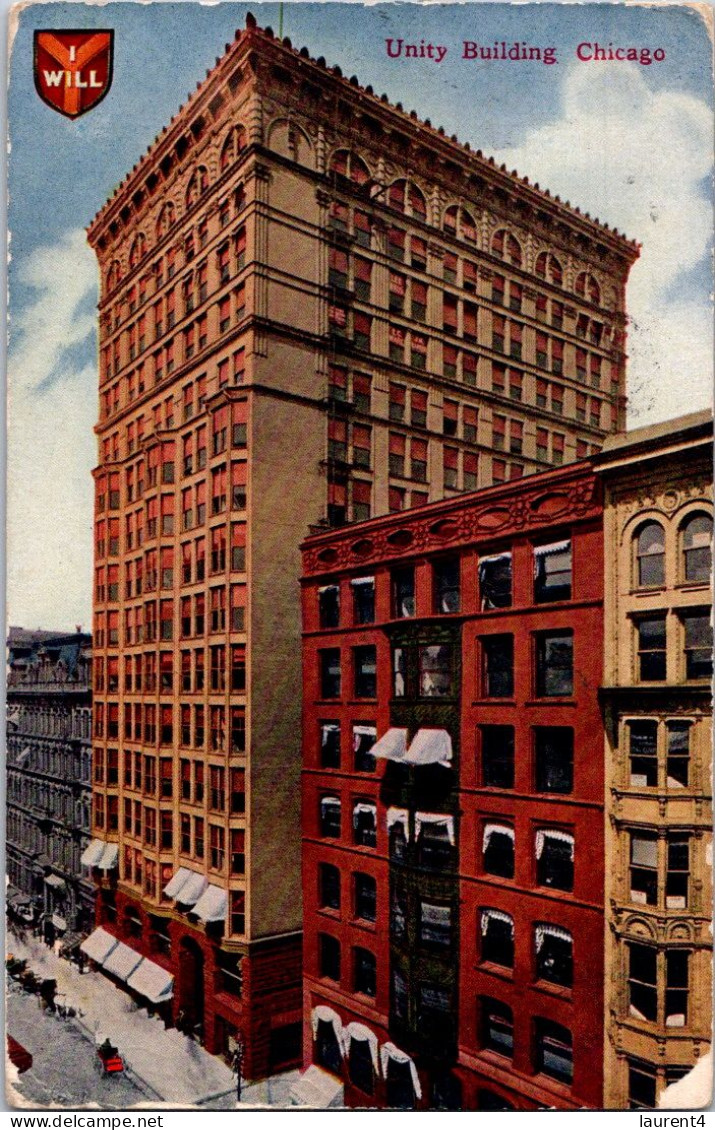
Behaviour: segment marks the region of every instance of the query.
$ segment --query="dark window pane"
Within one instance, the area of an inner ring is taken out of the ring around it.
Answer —
[[[546,1020],[537,1019],[536,1026],[537,1045],[536,1050],[537,1070],[569,1085],[572,1081],[573,1071],[573,1060],[572,1037],[571,1032],[562,1026]]]
[[[340,649],[332,648],[319,651],[320,661],[321,691],[321,698],[335,698],[340,697],[341,683]]]
[[[484,692],[487,697],[511,697],[513,693],[513,637],[509,635],[500,635],[483,638],[482,647],[484,662]]]
[[[538,638],[537,654],[537,694],[544,697],[572,695],[573,689],[573,637],[571,633],[542,635]]]
[[[327,907],[333,909],[339,909],[340,905],[340,873],[337,867],[330,864],[320,864],[319,871],[319,884],[320,906]]]
[[[656,787],[658,782],[657,743],[657,722],[648,720],[629,722],[628,727],[630,762],[630,784],[634,787]]]
[[[340,968],[341,964],[340,943],[330,935],[319,934],[319,961],[320,975],[336,981],[340,981]]]
[[[319,602],[320,628],[333,628],[339,626],[339,588],[336,584],[323,587],[319,592]]]
[[[318,1020],[314,1054],[316,1063],[335,1074],[341,1074],[343,1060],[341,1051],[333,1025],[327,1021]]]
[[[376,918],[376,909],[377,891],[376,880],[371,876],[357,872],[354,877],[355,889],[355,916],[366,921],[374,922]]]
[[[635,1018],[656,1021],[658,1013],[657,1006],[657,952],[655,948],[630,942],[628,946],[629,970],[628,976],[629,996],[629,1014]]]
[[[481,726],[482,776],[482,783],[484,787],[514,788],[514,730],[512,726]]]
[[[460,605],[460,565],[459,558],[437,562],[434,567],[434,579],[435,611],[439,613],[454,613],[459,611]]]
[[[666,641],[665,616],[660,616],[641,620],[637,626],[638,634],[639,676],[642,681],[664,680],[666,676]]]
[[[356,624],[366,624],[374,622],[375,616],[375,590],[374,579],[366,579],[354,580],[351,584],[353,592],[354,620]]]
[[[348,1071],[351,1082],[363,1092],[370,1095],[374,1094],[374,1069],[370,1045],[367,1040],[358,1040],[351,1038],[348,1060]]]
[[[421,697],[446,697],[452,693],[452,648],[447,645],[419,647],[419,692]]]
[[[568,727],[553,727],[551,728],[536,728],[535,733],[536,788],[537,792],[548,792],[567,794],[573,792],[573,762],[574,758],[573,741],[573,730]]]
[[[689,782],[690,742],[690,730],[691,724],[687,722],[672,721],[667,723],[667,762],[666,771],[668,788],[686,787]]]
[[[685,645],[686,669],[686,677],[690,679],[711,678],[713,670],[712,656],[713,644],[713,633],[709,615],[688,615],[683,618]]]
[[[326,768],[336,769],[340,767],[340,747],[341,739],[340,724],[336,721],[327,721],[320,724],[321,756],[321,767]]]
[[[691,518],[684,523],[682,532],[684,560],[684,575],[686,581],[694,582],[707,583],[710,578],[712,563],[711,557],[712,521],[710,517],[701,514]]]
[[[483,1047],[490,1049],[504,1056],[511,1058],[513,1054],[513,1018],[511,1008],[499,1001],[486,997],[481,999],[481,1042]]]
[[[650,522],[642,526],[637,538],[636,545],[638,572],[638,582],[639,587],[654,586],[662,586],[665,582],[665,551],[664,532],[660,523]]]
[[[481,955],[482,960],[512,969],[514,962],[514,925],[511,916],[499,910],[485,909],[480,913]]]
[[[536,925],[535,939],[537,977],[562,986],[571,987],[573,979],[573,943],[571,934],[564,929],[547,924]]]
[[[497,608],[511,607],[512,598],[512,555],[508,553],[482,559],[479,564],[479,579],[482,609],[487,610]]]
[[[374,954],[362,948],[354,948],[354,990],[374,998],[376,992],[376,959]]]
[[[414,567],[393,570],[392,576],[393,596],[393,611],[396,618],[411,617],[415,615],[415,580]]]
[[[565,833],[544,831],[537,833],[536,844],[537,868],[537,882],[541,885],[565,891],[573,890],[573,868],[574,846],[573,839]]]
[[[572,568],[571,543],[567,541],[536,548],[534,552],[534,598],[537,603],[542,603],[571,599]]]
[[[483,867],[485,872],[507,878],[513,878],[514,872],[514,834],[512,829],[487,824],[484,831],[483,844]]]
[[[375,698],[377,691],[377,670],[376,647],[371,645],[354,648],[353,652],[355,684],[354,691],[356,697],[369,698]]]

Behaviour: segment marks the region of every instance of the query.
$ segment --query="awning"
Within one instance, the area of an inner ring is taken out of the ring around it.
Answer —
[[[534,547],[533,553],[536,558],[554,555],[568,551],[571,547],[571,543],[569,539],[541,546]]]
[[[118,940],[103,928],[98,926],[81,944],[80,948],[89,958],[99,964],[103,963],[114,948],[119,944]]]
[[[386,824],[388,832],[395,823],[402,824],[405,837],[409,840],[409,815],[407,809],[396,807],[391,807],[387,809],[386,820]]]
[[[174,976],[156,963],[145,958],[140,963],[127,979],[127,986],[153,1003],[157,1004],[172,999]]]
[[[57,890],[58,892],[66,890],[66,885],[64,880],[60,876],[53,874],[45,875],[45,883],[49,886]]]
[[[490,908],[482,911],[481,918],[481,930],[482,936],[488,932],[490,922],[495,921],[499,921],[508,926],[510,930],[510,934],[513,940],[514,934],[514,923],[513,918],[510,914],[494,908]]]
[[[56,929],[64,931],[67,927],[67,923],[65,918],[59,914],[53,913],[51,917],[51,921],[53,925]]]
[[[341,1080],[315,1064],[311,1064],[308,1068],[292,1086],[289,1095],[290,1103],[295,1106],[300,1106],[316,1109],[343,1109],[344,1089]]]
[[[537,859],[541,858],[545,844],[547,838],[556,841],[565,843],[569,848],[570,860],[573,861],[574,857],[574,838],[571,834],[555,829],[544,829],[536,832],[535,841],[535,854]]]
[[[447,766],[452,759],[452,745],[450,736],[445,729],[425,729],[418,730],[404,757],[405,762],[415,765],[422,765],[438,763]]]
[[[407,729],[391,728],[372,746],[370,753],[377,758],[385,758],[393,761],[404,762],[407,749]]]
[[[97,865],[103,854],[106,845],[103,841],[93,838],[85,849],[81,857],[80,862],[83,866],[89,867],[93,867]]]
[[[143,960],[141,955],[124,943],[119,942],[117,946],[112,950],[102,963],[104,971],[114,975],[125,982]]]
[[[455,846],[455,840],[454,817],[447,815],[417,812],[415,815],[415,834],[418,839],[421,833],[421,829],[423,825],[432,825],[443,828],[451,845]]]
[[[560,927],[549,924],[542,923],[536,925],[535,932],[535,943],[537,953],[540,952],[546,937],[552,937],[557,939],[566,943],[572,944],[572,936],[570,932]]]
[[[322,1021],[332,1025],[339,1045],[342,1047],[342,1039],[343,1027],[342,1022],[338,1014],[328,1006],[324,1005],[318,1005],[311,1011],[311,1021],[313,1036],[314,1040],[317,1036],[319,1022]]]
[[[369,1046],[374,1069],[376,1073],[379,1071],[378,1040],[374,1033],[367,1027],[357,1022],[351,1022],[343,1029],[343,1045],[346,1056],[350,1053],[350,1044],[352,1040],[359,1042],[367,1042]]]
[[[417,1099],[421,1099],[421,1089],[417,1072],[415,1065],[411,1057],[400,1049],[390,1042],[387,1042],[380,1047],[380,1053],[383,1077],[387,1078],[388,1066],[388,1061],[391,1059],[397,1063],[409,1065],[414,1091]]]
[[[485,825],[483,835],[483,850],[486,850],[493,834],[500,835],[509,838],[513,843],[515,839],[514,829],[510,827],[501,825],[489,823]]]
[[[164,889],[164,894],[169,898],[188,906],[193,906],[201,896],[208,884],[204,876],[182,867],[175,874]]]
[[[353,586],[374,585],[375,580],[374,576],[366,576],[358,578],[351,579],[350,584]]]
[[[193,907],[193,912],[204,922],[224,921],[226,915],[227,907],[227,895],[226,891],[214,885],[208,885]]]

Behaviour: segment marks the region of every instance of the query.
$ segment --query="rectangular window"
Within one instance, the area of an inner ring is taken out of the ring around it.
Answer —
[[[339,941],[328,934],[319,934],[319,974],[336,982],[340,982],[341,964],[341,954]]]
[[[658,786],[657,732],[657,722],[649,720],[628,722],[627,728],[630,762],[630,785],[635,788],[653,788]]]
[[[689,955],[687,951],[676,949],[666,950],[665,1026],[670,1028],[686,1026],[688,1018],[689,961]]]
[[[456,557],[436,562],[433,568],[434,611],[438,613],[455,613],[460,611],[460,559]]]
[[[511,553],[502,553],[495,555],[481,558],[479,562],[479,584],[482,610],[510,607],[512,602],[512,558]]]
[[[691,722],[670,721],[666,723],[667,746],[666,750],[667,754],[666,772],[667,784],[668,789],[687,787],[689,780],[690,742],[690,732]]]
[[[354,672],[354,692],[356,698],[375,698],[377,693],[377,666],[376,647],[372,645],[357,647],[353,649]]]
[[[374,577],[355,578],[350,582],[353,594],[353,613],[354,623],[359,625],[373,623],[375,618],[375,584]]]
[[[452,694],[453,667],[452,658],[452,648],[448,645],[437,645],[419,647],[419,691],[420,697],[446,697]]]
[[[536,868],[536,880],[538,885],[564,891],[571,891],[573,887],[574,865],[574,837],[568,833],[553,829],[537,830],[535,842]]]
[[[570,932],[558,926],[542,923],[535,926],[535,961],[537,978],[565,987],[571,987],[573,982],[573,940]]]
[[[494,824],[486,824],[484,828],[482,850],[482,862],[484,872],[510,879],[514,877],[514,830],[510,826]]]
[[[339,698],[341,691],[341,678],[340,649],[336,648],[324,649],[319,652],[320,672],[320,689],[321,697],[325,699],[332,698]]]
[[[352,728],[353,760],[355,772],[374,772],[376,763],[374,757],[370,751],[376,740],[377,734],[376,726],[372,724],[355,724]]]
[[[511,697],[514,692],[514,657],[513,636],[505,634],[486,637],[481,640],[483,663],[482,674],[483,692],[486,697]]]
[[[536,1066],[538,1071],[568,1085],[573,1081],[573,1047],[571,1031],[562,1026],[551,1021],[537,1018],[536,1023]]]
[[[331,796],[327,796],[322,798],[320,802],[320,835],[327,838],[340,838],[341,832],[341,804],[339,798]]]
[[[709,614],[686,614],[683,619],[685,666],[686,679],[711,679],[713,672],[713,663],[712,659],[713,645],[713,633]]]
[[[660,681],[666,679],[666,621],[664,615],[660,615],[641,619],[637,622],[638,644],[638,664],[640,681]]]
[[[629,1015],[641,1020],[657,1021],[658,1016],[657,999],[657,950],[653,947],[627,942],[628,958],[628,967]]]
[[[636,834],[632,833],[630,837],[630,902],[656,906],[658,901],[657,852],[657,835],[648,833]]]
[[[573,632],[538,634],[536,653],[536,692],[539,697],[548,697],[567,696],[573,694]]]
[[[689,870],[689,835],[680,833],[670,833],[667,839],[667,862],[665,896],[666,907],[670,909],[686,909],[688,904]]]
[[[361,873],[354,873],[354,903],[355,917],[365,921],[376,922],[377,884],[375,878],[369,875]]]
[[[480,960],[508,968],[513,968],[514,960],[514,925],[512,916],[500,910],[487,908],[481,911],[479,920],[480,930]]]
[[[481,742],[481,782],[484,787],[490,787],[510,789],[514,788],[514,730],[513,726],[497,725],[480,726]]]
[[[571,599],[572,569],[571,540],[567,540],[534,548],[534,598],[537,603],[543,603]]]
[[[354,991],[372,997],[376,996],[376,959],[374,954],[360,947],[356,947],[353,951],[354,969]]]
[[[324,908],[339,909],[341,900],[340,883],[340,873],[338,868],[331,864],[320,863],[318,874],[319,896],[319,905]]]
[[[322,586],[318,591],[319,603],[319,623],[321,628],[335,628],[339,626],[339,613],[340,609],[339,594],[339,586],[336,584]]]
[[[513,1055],[514,1040],[513,1033],[513,1016],[511,1008],[499,1001],[484,996],[480,1002],[481,1026],[481,1043],[483,1047],[511,1059]]]
[[[340,765],[341,730],[339,721],[322,721],[320,725],[320,763],[322,768],[339,769]]]
[[[451,946],[452,937],[451,907],[422,901],[420,902],[419,941],[429,946],[442,948]]]
[[[638,1061],[628,1059],[628,1087],[629,1109],[642,1109],[653,1110],[656,1106],[657,1071],[655,1066]]]
[[[539,727],[534,730],[535,782],[536,791],[564,794],[573,792],[574,740],[573,728],[567,727]]]

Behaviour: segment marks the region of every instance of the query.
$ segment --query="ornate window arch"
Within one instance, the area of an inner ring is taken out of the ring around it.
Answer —
[[[159,239],[167,234],[176,221],[176,210],[172,202],[166,202],[162,207],[158,216],[156,228],[156,234]]]
[[[191,209],[207,191],[209,182],[208,171],[206,167],[202,165],[195,169],[189,181],[186,194],[186,207]]]
[[[682,581],[709,583],[712,567],[712,545],[713,523],[711,515],[703,511],[689,512],[681,524],[679,531],[680,538],[681,574]]]
[[[508,232],[506,228],[500,228],[493,234],[491,242],[491,250],[492,254],[516,267],[521,267],[523,260],[522,249],[520,243],[512,233]]]
[[[146,254],[146,239],[143,233],[139,232],[132,243],[129,255],[129,265],[130,269],[136,267]]]
[[[634,557],[634,573],[633,577],[634,587],[640,588],[649,587],[659,587],[665,584],[665,531],[661,523],[653,519],[648,519],[640,524],[633,533]]]
[[[427,213],[427,207],[425,198],[421,190],[404,178],[399,178],[390,185],[388,193],[388,203],[389,207],[406,215],[410,215],[426,221]]]
[[[601,294],[600,287],[594,276],[587,272],[583,271],[578,274],[576,278],[574,287],[575,293],[581,297],[587,298],[593,305],[601,305]]]
[[[366,184],[371,178],[370,170],[364,160],[349,150],[343,148],[335,151],[331,157],[329,165],[329,171],[351,180],[358,185]]]
[[[108,293],[113,291],[118,285],[122,277],[122,272],[120,263],[118,259],[112,261],[109,267],[106,278],[106,288]]]
[[[476,223],[471,214],[463,207],[456,205],[450,205],[445,211],[443,219],[443,228],[449,234],[475,244],[477,240],[477,228]]]
[[[243,125],[232,126],[228,132],[221,151],[220,162],[220,168],[223,173],[233,162],[237,160],[241,152],[246,146],[246,131]]]
[[[538,277],[546,279],[554,285],[559,286],[563,286],[563,269],[561,263],[557,257],[550,252],[542,251],[537,257],[535,265],[535,272]]]

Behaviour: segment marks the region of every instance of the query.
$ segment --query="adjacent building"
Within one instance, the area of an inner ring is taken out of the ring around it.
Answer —
[[[50,945],[59,940],[67,951],[73,949],[91,928],[94,914],[94,885],[79,863],[90,834],[91,775],[91,636],[78,630],[72,634],[10,627],[8,642],[7,709],[7,833],[8,915],[21,926],[34,928]]]
[[[304,1061],[332,1075],[348,1106],[516,1109],[600,1107],[603,1100],[604,770],[601,712],[603,557],[601,485],[587,462],[312,538],[303,544],[304,689],[303,850],[304,950]]]
[[[86,858],[98,885],[97,925],[154,966],[149,993],[132,985],[131,958],[110,961],[103,934],[89,949],[115,979],[190,1028],[210,1049],[231,1056],[240,1038],[247,1078],[299,1061],[301,1023],[299,544],[311,527],[332,528],[521,476],[591,454],[624,420],[625,283],[638,249],[634,243],[372,92],[247,19],[247,25],[93,220],[87,235],[100,263],[100,406],[95,517],[95,678],[93,842]]]
[[[712,701],[711,552],[712,530],[712,414],[699,413],[609,439],[594,464],[604,487],[605,593],[605,665],[602,697],[606,727],[606,966],[605,1105],[617,1108],[654,1108],[663,1089],[685,1075],[710,1049],[712,1034]]]

